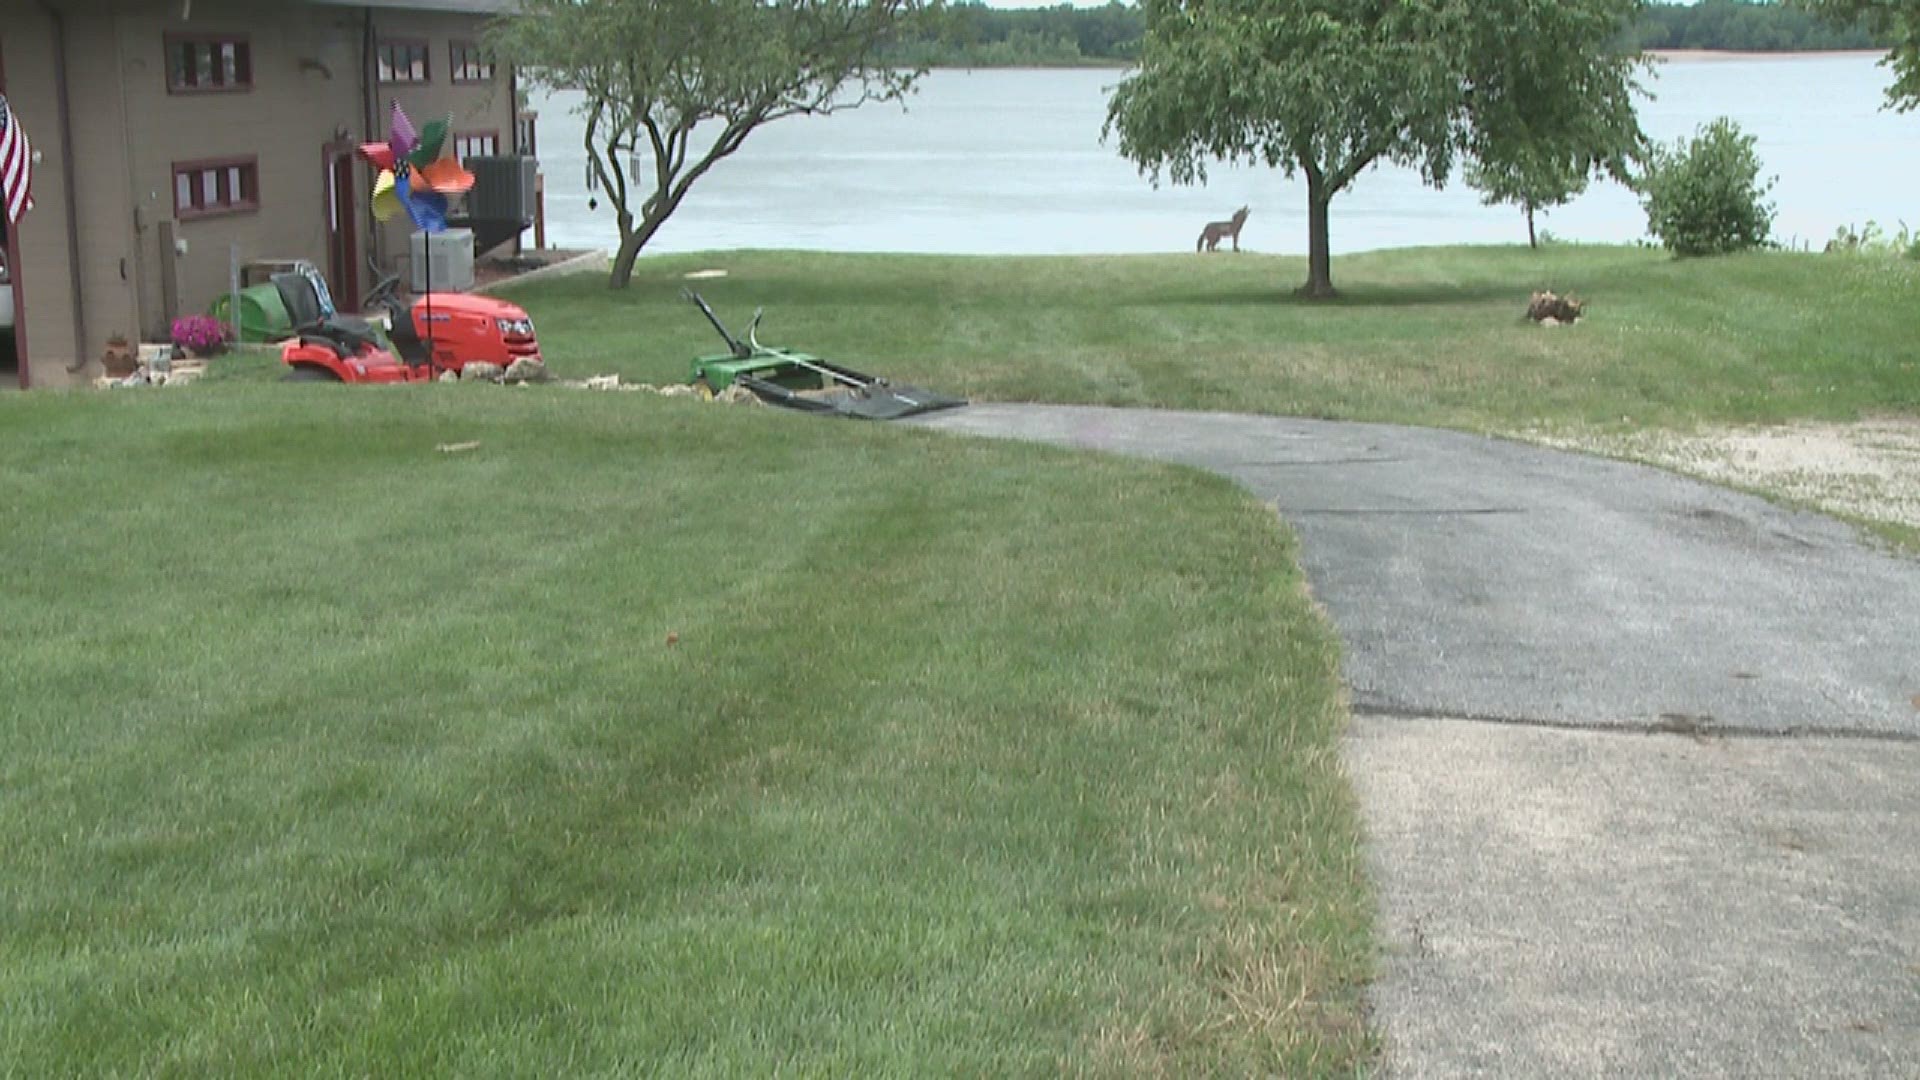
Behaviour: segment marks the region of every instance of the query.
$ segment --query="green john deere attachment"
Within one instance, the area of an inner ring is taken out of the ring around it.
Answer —
[[[740,384],[766,402],[788,408],[868,419],[891,419],[964,405],[966,400],[915,387],[896,385],[805,353],[761,345],[757,339],[757,327],[765,309],[756,310],[745,343],[734,337],[697,293],[683,289],[683,296],[697,306],[729,347],[729,354],[695,358],[689,381],[713,394]]]

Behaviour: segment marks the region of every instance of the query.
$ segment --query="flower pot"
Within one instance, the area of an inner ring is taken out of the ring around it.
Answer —
[[[124,339],[114,339],[109,341],[101,359],[106,375],[115,378],[124,378],[133,374],[138,365],[137,354],[134,348]]]

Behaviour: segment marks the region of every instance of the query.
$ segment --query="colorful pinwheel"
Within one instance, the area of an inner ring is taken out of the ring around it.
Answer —
[[[451,118],[428,123],[424,132],[418,132],[397,101],[392,106],[389,135],[386,142],[362,144],[358,154],[379,172],[373,190],[373,209],[377,219],[384,222],[404,211],[418,228],[429,233],[439,233],[447,228],[448,197],[470,191],[476,178],[460,164],[450,139]]]

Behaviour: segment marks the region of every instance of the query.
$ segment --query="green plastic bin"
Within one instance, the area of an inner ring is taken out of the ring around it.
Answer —
[[[292,323],[276,287],[270,283],[242,289],[240,293],[240,341],[250,343],[279,341],[293,335]],[[231,295],[221,295],[215,299],[208,309],[208,314],[224,324],[233,325],[230,315]]]

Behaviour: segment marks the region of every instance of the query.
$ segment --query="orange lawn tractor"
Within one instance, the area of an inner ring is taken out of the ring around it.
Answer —
[[[407,302],[398,297],[398,277],[387,274],[365,299],[365,310],[380,313],[375,321],[331,312],[323,281],[313,274],[277,273],[271,279],[294,325],[296,335],[281,346],[288,380],[381,383],[428,381],[447,371],[461,372],[468,363],[487,362],[505,368],[520,358],[541,359],[532,321],[522,307],[493,298],[459,293],[429,293]]]

